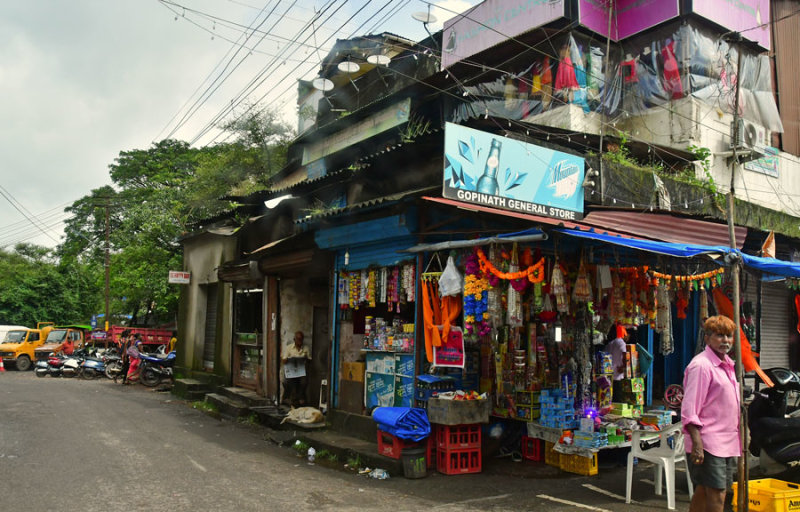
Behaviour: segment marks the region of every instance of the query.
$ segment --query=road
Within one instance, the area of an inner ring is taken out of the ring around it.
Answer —
[[[268,441],[266,428],[217,419],[166,393],[155,392],[140,386],[121,386],[105,379],[93,381],[35,377],[32,372],[0,372],[0,511],[118,511],[157,510],[179,511],[368,510],[418,511],[515,510],[548,510],[641,511],[649,508],[666,509],[666,498],[653,495],[652,473],[648,466],[637,468],[633,497],[638,503],[624,504],[625,468],[602,470],[594,477],[570,476],[544,465],[539,478],[531,478],[529,474],[491,471],[474,475],[446,476],[434,473],[423,479],[410,480],[399,477],[379,481],[346,470],[310,464],[291,450]],[[689,510],[684,475],[677,475],[677,510]]]

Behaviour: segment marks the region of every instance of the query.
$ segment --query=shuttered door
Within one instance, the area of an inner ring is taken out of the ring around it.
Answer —
[[[206,313],[204,335],[203,360],[203,365],[205,370],[213,371],[214,366],[216,339],[217,323],[218,284],[209,284],[206,289],[207,295]]]
[[[791,304],[791,295],[784,283],[762,283],[761,331],[760,364],[761,368],[782,367],[789,367],[789,343],[792,314],[790,310]],[[744,294],[744,300],[752,302],[755,311],[757,304],[757,284],[751,280]]]

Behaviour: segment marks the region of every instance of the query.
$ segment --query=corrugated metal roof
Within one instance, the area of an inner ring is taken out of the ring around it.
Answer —
[[[389,203],[401,200],[406,197],[423,194],[439,187],[426,187],[426,188],[402,192],[397,194],[384,196],[359,203],[340,208],[334,208],[317,214],[309,215],[301,219],[295,221],[296,224],[302,224],[316,219],[335,216],[344,213],[348,213],[352,211]]]
[[[590,212],[581,222],[595,227],[612,229],[621,232],[636,236],[675,243],[688,243],[704,245],[729,245],[728,225],[696,219],[667,214],[612,210],[599,210]],[[742,249],[748,231],[746,227],[736,226],[735,231],[737,248]]]

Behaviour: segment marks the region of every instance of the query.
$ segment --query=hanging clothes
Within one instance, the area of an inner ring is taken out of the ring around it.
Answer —
[[[437,326],[441,323],[441,308],[438,291],[438,284],[432,279],[423,278],[422,286],[423,304],[423,331],[427,361],[433,363],[433,346],[439,347],[442,343],[440,332]]]
[[[683,97],[683,91],[678,63],[674,51],[675,41],[668,40],[667,44],[663,47],[661,51],[663,62],[664,88],[672,99],[679,99]]]

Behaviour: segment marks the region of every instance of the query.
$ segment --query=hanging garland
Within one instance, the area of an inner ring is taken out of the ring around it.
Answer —
[[[481,270],[479,261],[474,253],[466,257],[465,262],[464,307],[464,321],[466,330],[468,334],[476,333],[483,336],[489,333],[491,329],[488,321],[489,317],[488,308],[489,282],[485,275]]]
[[[725,271],[724,267],[704,273],[693,275],[673,275],[661,273],[653,270],[649,273],[655,278],[660,279],[664,279],[671,282],[673,279],[678,282],[694,282],[708,280],[716,277],[717,283],[721,280],[721,276]]]
[[[544,279],[544,268],[545,258],[543,257],[536,263],[518,272],[514,272],[506,273],[499,270],[490,262],[484,253],[481,248],[476,248],[475,252],[479,260],[480,270],[485,273],[489,273],[500,279],[509,280],[514,280],[526,278],[532,283],[541,283]]]

